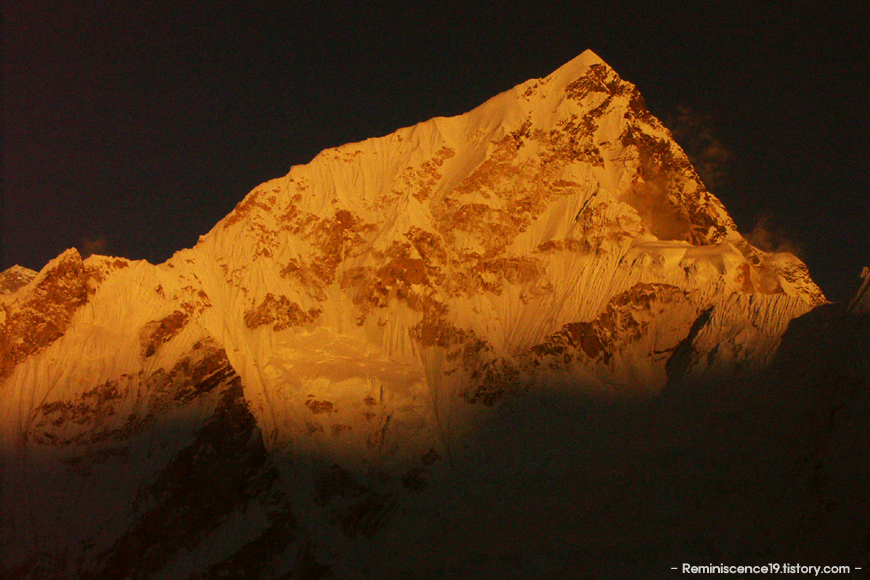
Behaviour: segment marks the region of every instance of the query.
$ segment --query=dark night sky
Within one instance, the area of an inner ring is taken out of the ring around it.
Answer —
[[[201,3],[192,2],[5,0],[3,11],[3,202],[2,268],[18,263],[36,270],[67,247],[157,262],[192,244],[261,181],[286,174],[291,165],[306,163],[321,149],[385,134],[432,117],[460,114],[527,79],[545,76],[589,47],[641,90],[651,111],[677,130],[678,141],[716,173],[711,189],[723,200],[742,232],[763,244],[796,248],[829,298],[841,301],[863,265],[870,265],[870,188],[868,182],[868,11],[854,2],[826,2],[732,3],[706,2],[671,10],[666,3],[590,2],[553,3],[549,9],[522,2],[482,4],[325,2]]]

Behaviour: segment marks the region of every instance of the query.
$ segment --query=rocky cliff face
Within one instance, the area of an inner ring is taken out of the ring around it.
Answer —
[[[239,570],[261,577],[363,577],[428,533],[421,521],[442,513],[453,486],[475,481],[474,470],[493,443],[486,430],[505,417],[544,417],[522,409],[532,401],[584,397],[631,401],[723,380],[748,380],[771,362],[790,321],[826,301],[801,262],[789,254],[765,254],[742,238],[720,202],[705,187],[671,134],[647,111],[639,91],[589,51],[542,80],[529,81],[458,117],[434,119],[376,139],[324,151],[311,162],[257,188],[197,244],[159,265],[66,252],[31,279],[18,277],[0,294],[0,411],[4,468],[4,577],[214,577]]]

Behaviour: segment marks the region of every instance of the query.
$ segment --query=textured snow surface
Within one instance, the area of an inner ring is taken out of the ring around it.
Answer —
[[[749,245],[664,127],[647,111],[637,90],[589,50],[546,78],[526,82],[455,118],[436,118],[389,135],[323,151],[309,163],[258,187],[196,244],[161,265],[65,252],[36,275],[23,270],[2,273],[0,303],[0,424],[4,462],[3,536],[6,570],[34,577],[119,576],[216,577],[229,568],[268,578],[282,571],[357,577],[389,567],[401,549],[415,550],[433,537],[445,522],[470,531],[475,522],[454,520],[464,504],[508,503],[577,450],[549,425],[537,439],[534,431],[552,415],[565,430],[606,429],[596,411],[617,413],[616,423],[633,417],[605,407],[721,381],[755,376],[771,362],[790,321],[826,301],[802,262],[790,254],[768,254]],[[571,407],[564,414],[547,412],[554,399],[611,401],[601,408]],[[488,479],[518,476],[513,488],[462,487]],[[497,446],[516,432],[530,439],[516,442],[516,465]],[[590,444],[600,477],[622,477],[601,471],[609,446]],[[532,458],[552,445],[552,456]],[[579,502],[571,493],[554,501]]]

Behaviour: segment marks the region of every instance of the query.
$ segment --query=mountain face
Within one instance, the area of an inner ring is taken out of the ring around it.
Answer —
[[[709,431],[723,416],[720,398],[689,420],[670,408],[722,396],[723,383],[749,394],[778,363],[777,352],[790,321],[827,302],[803,263],[790,254],[761,252],[741,237],[720,201],[705,188],[683,151],[646,107],[638,91],[589,50],[544,79],[525,82],[459,117],[437,118],[382,137],[323,151],[312,161],[258,187],[197,243],[161,264],[65,252],[37,273],[7,270],[0,278],[0,423],[3,464],[3,578],[346,578],[459,575],[533,577],[555,560],[511,559],[510,538],[477,538],[472,518],[485,505],[510,503],[503,527],[533,530],[532,504],[552,518],[553,542],[616,548],[586,536],[599,522],[589,501],[626,523],[638,514],[628,496],[661,501],[648,484],[622,482],[602,491],[600,481],[645,477],[642,465],[671,480],[688,461],[681,455],[665,467],[657,463],[699,432],[710,442],[730,441],[734,434]],[[589,529],[578,533],[553,513],[571,514],[581,506]],[[550,504],[541,506],[540,481],[562,485]],[[713,476],[720,459],[718,454],[700,469]],[[684,488],[682,498],[703,501],[704,493]],[[746,490],[744,508],[764,495]],[[683,422],[666,436],[662,421]],[[474,559],[495,549],[507,558]],[[589,564],[562,552],[552,558]]]

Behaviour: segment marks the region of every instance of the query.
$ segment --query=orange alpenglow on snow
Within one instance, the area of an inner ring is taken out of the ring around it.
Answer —
[[[256,188],[194,246],[159,264],[66,252],[39,272],[4,272],[0,314],[0,426],[4,460],[11,475],[3,481],[4,512],[14,523],[7,566],[40,577],[40,562],[55,556],[65,578],[85,570],[95,578],[170,572],[179,577],[220,570],[221,562],[287,572],[318,564],[347,572],[390,568],[372,561],[368,545],[409,547],[436,505],[448,505],[453,482],[477,472],[468,458],[488,455],[472,442],[505,412],[548,397],[590,396],[599,401],[642,400],[665,391],[766,372],[791,321],[827,301],[800,260],[791,254],[762,252],[742,237],[720,201],[705,186],[671,133],[647,110],[639,91],[589,50],[545,78],[526,82],[457,117],[436,118],[382,137],[325,150],[310,162]],[[430,503],[414,512],[414,497],[428,493]]]

